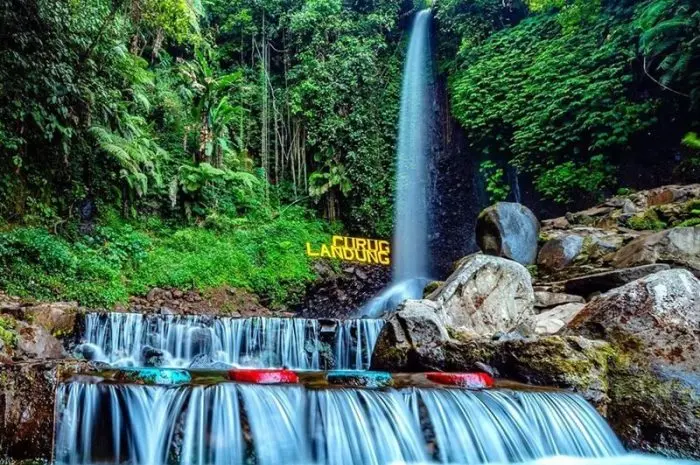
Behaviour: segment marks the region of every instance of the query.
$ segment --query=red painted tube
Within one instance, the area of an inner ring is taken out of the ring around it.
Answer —
[[[489,374],[481,372],[467,373],[456,373],[430,372],[425,374],[427,379],[436,383],[461,387],[472,389],[490,388],[494,386],[494,380]]]
[[[293,371],[284,369],[233,369],[228,371],[228,376],[230,380],[244,383],[265,384],[293,384],[298,383],[299,379],[297,374]]]

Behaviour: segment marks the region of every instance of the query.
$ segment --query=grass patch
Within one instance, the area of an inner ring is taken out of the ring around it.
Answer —
[[[114,219],[98,226],[94,234],[71,241],[39,228],[16,228],[0,233],[0,286],[9,293],[43,300],[56,299],[77,300],[81,305],[107,307],[126,301],[129,295],[143,294],[153,287],[172,287],[203,290],[222,285],[239,287],[258,294],[273,306],[292,302],[300,296],[308,282],[315,278],[309,258],[305,254],[305,242],[310,241],[315,243],[326,242],[330,233],[326,224],[314,219],[302,208],[289,208],[281,214],[264,218],[210,218],[201,226],[169,227],[154,219],[132,224]]]

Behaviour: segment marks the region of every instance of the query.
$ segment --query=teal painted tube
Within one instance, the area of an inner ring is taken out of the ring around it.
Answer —
[[[393,379],[390,373],[386,372],[376,371],[348,370],[335,370],[328,372],[326,378],[328,383],[332,385],[343,385],[351,387],[381,388],[385,387],[389,387],[393,385]]]
[[[118,370],[115,374],[114,379],[120,381],[148,385],[174,385],[187,384],[192,381],[191,375],[188,371],[179,369],[147,368],[130,368]]]

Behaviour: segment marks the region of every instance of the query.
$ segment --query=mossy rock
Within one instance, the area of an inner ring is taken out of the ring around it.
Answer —
[[[652,208],[638,214],[634,215],[627,220],[627,226],[635,230],[661,230],[667,227],[667,224],[660,219],[656,210]]]
[[[700,392],[695,382],[647,368],[631,367],[622,361],[611,372],[609,393],[611,400],[609,405],[607,419],[617,434],[628,448],[680,458],[700,459]]]

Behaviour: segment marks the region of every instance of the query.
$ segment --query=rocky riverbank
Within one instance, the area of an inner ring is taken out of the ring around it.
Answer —
[[[424,299],[404,302],[388,319],[374,350],[372,368],[396,371],[487,371],[504,378],[535,385],[559,387],[580,393],[600,410],[629,448],[683,457],[700,458],[700,280],[700,185],[662,187],[615,198],[590,209],[540,223],[523,205],[500,203],[481,213],[477,226],[477,240],[483,252],[460,260],[446,281],[433,283]]]

